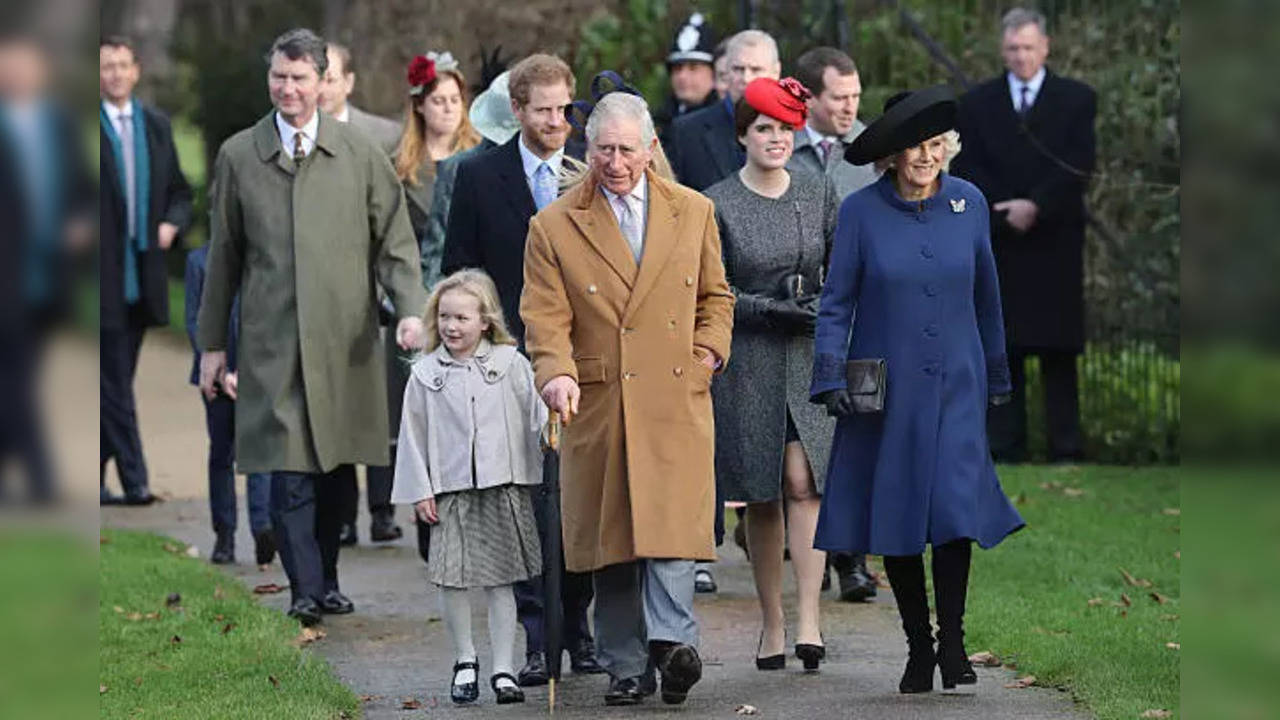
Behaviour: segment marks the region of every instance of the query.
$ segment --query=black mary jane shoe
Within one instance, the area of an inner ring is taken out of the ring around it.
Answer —
[[[805,643],[797,643],[795,647],[795,653],[797,658],[801,660],[805,671],[812,672],[818,670],[820,663],[826,658],[825,646]]]
[[[490,683],[496,697],[496,703],[500,705],[506,704],[523,703],[525,700],[525,694],[518,686],[516,677],[508,673],[500,672],[493,675]],[[500,687],[497,682],[503,678],[509,679],[514,687]]]
[[[455,662],[453,669],[453,679],[450,694],[451,700],[456,704],[467,704],[475,702],[479,696],[478,683],[474,679],[470,682],[459,684],[456,679],[461,671],[470,669],[478,676],[479,665],[477,660]]]
[[[755,659],[755,663],[758,670],[765,671],[781,670],[785,668],[785,662],[786,658],[785,653],[779,653],[774,655],[763,657],[759,655],[763,645],[763,631],[761,631],[760,637],[758,642],[757,655]]]

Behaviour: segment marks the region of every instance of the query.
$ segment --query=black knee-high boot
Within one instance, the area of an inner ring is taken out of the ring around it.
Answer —
[[[970,539],[962,539],[933,548],[932,567],[938,623],[938,642],[937,655],[943,687],[949,689],[958,684],[964,685],[975,684],[977,679],[964,647],[964,637],[963,624],[972,547]]]
[[[898,606],[909,649],[908,661],[899,685],[900,693],[916,693],[932,691],[934,667],[937,661],[934,650],[925,583],[922,555],[906,556],[884,556],[884,566]]]

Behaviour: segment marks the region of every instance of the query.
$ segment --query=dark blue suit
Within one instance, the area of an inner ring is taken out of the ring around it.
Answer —
[[[745,160],[745,150],[738,144],[730,102],[726,100],[676,118],[671,126],[665,150],[679,182],[700,192],[743,167]]]
[[[507,143],[463,160],[459,165],[455,182],[441,267],[444,276],[468,267],[483,269],[492,277],[496,285],[506,320],[523,353],[524,326],[519,313],[519,303],[524,284],[523,261],[529,222],[537,209],[525,175],[518,145],[520,138],[519,133]],[[561,587],[566,649],[592,639],[586,612],[594,595],[590,573],[564,573]],[[527,652],[543,652],[545,647],[542,581],[540,577],[530,581],[515,584],[519,618],[526,632]],[[560,501],[558,497],[549,497],[545,482],[533,494],[540,535],[546,536],[547,503]],[[581,158],[581,147],[568,146],[565,154]],[[548,658],[549,663],[558,663],[560,658]]]
[[[207,432],[209,437],[208,478],[211,518],[215,533],[234,533],[237,525],[234,461],[235,423],[235,404],[231,398],[220,391],[212,401],[200,394],[205,408]],[[208,247],[203,246],[188,252],[185,270],[185,328],[194,353],[189,382],[198,386],[201,353],[196,339],[197,318],[203,290]],[[247,479],[247,496],[251,531],[257,535],[271,530],[270,509],[270,474],[250,474]],[[236,354],[239,324],[239,297],[233,302],[227,352],[227,371],[236,372]]]

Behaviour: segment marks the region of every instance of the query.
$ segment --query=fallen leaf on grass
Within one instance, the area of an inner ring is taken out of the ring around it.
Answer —
[[[969,656],[969,661],[974,665],[990,667],[997,667],[1001,665],[1001,661],[999,657],[988,651],[982,651]]]
[[[1151,709],[1142,713],[1139,717],[1145,720],[1158,720],[1172,717],[1173,715],[1172,711],[1164,709]]]
[[[759,711],[755,706],[748,704],[743,704],[736,707],[734,712],[739,715],[756,715]]]
[[[1167,614],[1163,615],[1159,618],[1163,621],[1169,622],[1178,621],[1180,616],[1176,614]]]
[[[1157,592],[1153,591],[1149,595],[1154,601],[1162,605],[1167,603],[1168,598],[1164,596]]]
[[[1061,637],[1069,634],[1069,631],[1065,630],[1050,630],[1037,626],[1032,628],[1033,632],[1044,635],[1048,635],[1057,637]]]
[[[185,554],[187,557],[194,558],[199,558],[199,553],[198,548],[193,545],[186,548]]]
[[[1166,648],[1173,650],[1180,650],[1180,643],[1176,642],[1166,642]]]
[[[1016,679],[1012,682],[1005,685],[1004,688],[1015,689],[1022,689],[1033,686],[1036,681],[1036,677],[1033,675],[1027,675]]]
[[[156,620],[160,618],[160,612],[148,612],[143,617],[148,620]],[[178,609],[181,610],[181,608]]]
[[[1122,604],[1126,607],[1131,607],[1132,603],[1131,599],[1126,594],[1122,593],[1121,596],[1121,600]]]
[[[1062,483],[1057,481],[1051,482],[1043,482],[1040,484],[1040,488],[1047,491],[1056,490],[1060,489],[1062,487]]]
[[[215,587],[213,595],[214,599],[220,599],[224,598],[225,594],[220,585]]]
[[[180,644],[182,642],[182,638],[178,635],[174,634],[170,639],[170,643],[176,645]]]
[[[1063,490],[1064,495],[1068,497],[1079,497],[1084,495],[1085,491],[1079,488],[1072,487],[1068,487]]]
[[[110,539],[104,536],[100,536],[100,545],[103,545],[111,543]]]
[[[172,543],[165,543],[161,548],[167,552],[174,553],[178,553],[182,551],[182,548]]]
[[[372,702],[376,700],[380,699],[380,696],[368,694],[360,695],[360,701],[364,703]]]
[[[412,699],[402,701],[401,709],[408,710],[414,710],[422,708],[422,703],[415,698],[410,698]]]
[[[1161,512],[1167,516],[1180,516],[1180,508],[1166,508]]]
[[[123,614],[124,612],[123,608],[121,606],[115,605],[117,606],[113,606],[113,611],[118,614]]]
[[[1124,568],[1119,568],[1120,571],[1126,584],[1135,587],[1149,588],[1153,586],[1152,582],[1146,579],[1136,578]]]
[[[1179,559],[1179,561],[1181,556],[1180,553],[1180,549],[1179,551],[1175,551],[1174,554],[1175,559]]]
[[[1095,607],[1100,606],[1104,604],[1104,600],[1100,597],[1093,597],[1086,602],[1089,607]]]
[[[108,691],[108,687],[104,684],[100,684],[100,695],[104,694]]]
[[[308,644],[324,638],[328,635],[324,630],[311,627],[304,627],[294,641],[295,645],[300,646]]]
[[[276,688],[280,688],[280,681],[273,675],[268,675],[268,679],[271,684]]]
[[[134,678],[134,683],[136,687],[140,687],[140,686],[143,682],[143,678],[140,676],[138,676]]]
[[[141,621],[143,618],[142,614],[138,612],[131,612],[124,617],[129,620],[134,622]]]
[[[265,584],[257,585],[251,590],[255,594],[274,594],[282,592],[288,588],[287,584],[284,586],[274,583],[269,583]]]
[[[228,623],[222,628],[221,633],[224,635],[228,634],[232,630],[237,626],[233,623]]]

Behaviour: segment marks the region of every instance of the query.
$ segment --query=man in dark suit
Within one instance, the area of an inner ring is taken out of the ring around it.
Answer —
[[[80,129],[72,115],[48,96],[46,52],[36,40],[11,27],[0,30],[0,219],[0,367],[0,396],[6,399],[0,418],[0,478],[0,503],[14,498],[7,486],[11,458],[25,475],[28,501],[44,504],[57,500],[58,492],[53,463],[47,447],[37,395],[45,344],[50,331],[67,312],[72,296],[71,260],[87,253],[93,233],[92,206],[98,196],[85,166]]]
[[[511,68],[508,84],[512,110],[520,124],[520,132],[506,143],[461,162],[457,170],[441,267],[444,277],[462,268],[481,268],[494,279],[508,326],[523,350],[524,328],[518,308],[524,285],[524,252],[530,217],[558,197],[557,179],[561,172],[570,129],[565,112],[571,102],[575,81],[570,67],[557,57],[535,53]],[[586,612],[593,596],[590,574],[565,573],[561,583],[565,639],[574,673],[600,673]],[[526,665],[518,674],[522,687],[547,683],[547,660],[559,664],[560,658],[545,658],[543,591],[540,578],[515,585],[518,614],[527,634]],[[535,492],[535,507],[560,500]],[[545,510],[537,511],[541,533],[545,536]]]
[[[148,504],[153,501],[140,439],[132,385],[145,328],[169,324],[169,293],[165,254],[191,220],[192,192],[180,169],[168,118],[131,96],[141,71],[128,40],[116,37],[100,41],[101,229],[101,411],[101,503]],[[105,467],[113,459],[124,491],[121,499],[105,489]]]
[[[686,186],[702,191],[742,167],[745,162],[745,152],[738,143],[734,123],[734,105],[742,96],[748,83],[759,77],[780,78],[781,69],[776,42],[770,35],[758,30],[743,30],[729,39],[726,50],[730,79],[727,97],[721,102],[677,118],[671,127],[665,149],[678,180]]]
[[[958,124],[963,149],[954,162],[953,173],[975,183],[985,194],[992,209],[992,242],[999,273],[1014,388],[1012,402],[990,411],[989,438],[996,458],[1017,463],[1026,457],[1027,418],[1024,387],[1024,361],[1029,354],[1039,356],[1045,392],[1049,449],[1052,460],[1067,461],[1081,458],[1076,360],[1083,347],[1083,245],[1086,219],[1083,195],[1095,162],[1095,92],[1083,83],[1053,74],[1044,65],[1050,47],[1043,14],[1015,7],[1003,19],[1002,51],[1007,72],[970,90],[961,100]]]

